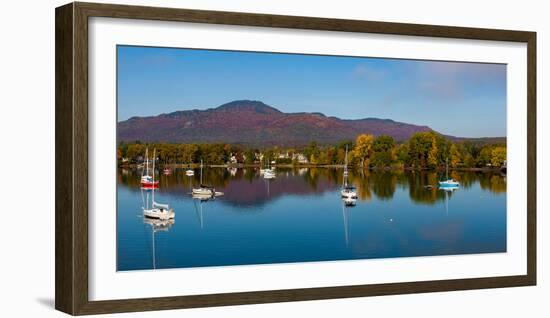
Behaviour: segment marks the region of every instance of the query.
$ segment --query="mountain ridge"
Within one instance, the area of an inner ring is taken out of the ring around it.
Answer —
[[[128,142],[139,140],[145,142],[211,143],[232,143],[259,146],[303,146],[312,141],[316,141],[321,144],[328,144],[355,139],[357,135],[364,133],[379,135],[389,135],[398,141],[407,140],[413,133],[433,131],[430,127],[399,122],[389,119],[383,119],[370,117],[359,119],[343,119],[317,112],[306,112],[286,113],[260,101],[250,100],[236,100],[221,105],[215,108],[183,110],[151,116],[141,117],[135,116],[117,123],[117,130],[118,140]]]

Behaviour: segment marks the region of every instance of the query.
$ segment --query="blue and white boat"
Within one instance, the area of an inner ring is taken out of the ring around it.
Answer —
[[[448,163],[446,159],[446,180],[439,181],[439,187],[442,188],[451,189],[455,189],[459,188],[460,184],[459,182],[453,179],[448,177]]]

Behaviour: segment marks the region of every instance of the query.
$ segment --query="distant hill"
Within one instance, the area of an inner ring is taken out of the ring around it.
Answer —
[[[364,133],[376,135],[388,135],[399,141],[408,139],[412,134],[419,132],[432,131],[429,127],[398,122],[388,119],[369,118],[353,120],[328,117],[320,113],[285,113],[260,101],[239,100],[224,104],[216,108],[203,110],[187,110],[147,117],[134,117],[118,123],[118,140],[129,142],[137,140],[145,142],[211,143],[234,143],[257,146],[277,145],[282,146],[300,146],[305,145],[314,140],[321,144],[335,143],[345,140],[352,140],[358,135]]]

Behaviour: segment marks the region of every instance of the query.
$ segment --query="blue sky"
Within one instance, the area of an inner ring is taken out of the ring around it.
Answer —
[[[506,65],[499,64],[463,63],[356,57],[326,56],[225,51],[118,46],[118,120],[122,121],[134,116],[148,116],[180,110],[213,108],[230,101],[244,99],[259,100],[284,112],[319,112],[345,119],[356,119],[368,117],[386,118],[413,124],[426,125],[443,134],[465,137],[490,137],[506,135]]]

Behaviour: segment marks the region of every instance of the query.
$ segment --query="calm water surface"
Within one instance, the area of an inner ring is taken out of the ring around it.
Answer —
[[[354,207],[346,207],[340,197],[343,170],[323,168],[277,169],[277,178],[267,181],[254,169],[205,168],[203,179],[225,195],[206,201],[192,199],[191,187],[199,184],[199,169],[192,178],[185,175],[185,169],[176,169],[170,176],[160,175],[160,187],[155,193],[155,202],[170,204],[176,215],[172,222],[148,220],[142,216],[142,208],[151,197],[151,191],[141,190],[139,185],[140,171],[120,169],[118,173],[117,250],[118,271],[149,269],[337,260],[506,252],[506,177],[495,173],[452,172],[452,176],[461,182],[460,189],[449,192],[424,186],[437,184],[440,174],[424,172],[350,172],[350,181],[357,187],[359,198]]]

